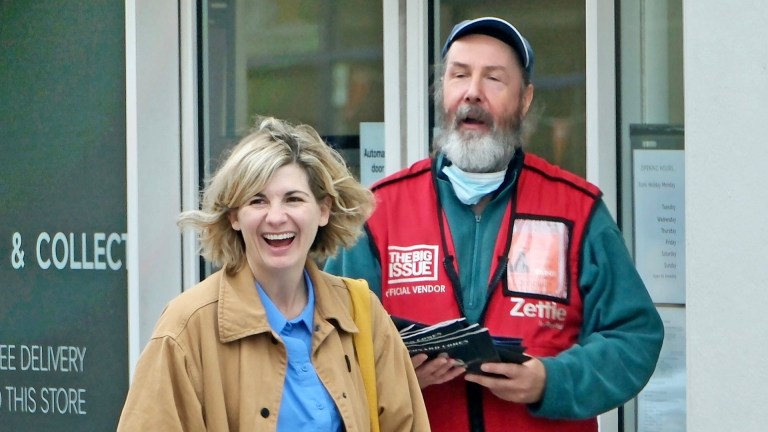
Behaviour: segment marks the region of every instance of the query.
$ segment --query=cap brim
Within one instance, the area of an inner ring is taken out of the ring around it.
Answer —
[[[453,42],[465,36],[473,34],[483,34],[500,40],[513,48],[526,72],[529,74],[532,62],[532,53],[529,45],[525,39],[515,27],[503,20],[491,17],[486,17],[465,21],[456,25],[447,39],[442,51],[442,57],[444,58]]]

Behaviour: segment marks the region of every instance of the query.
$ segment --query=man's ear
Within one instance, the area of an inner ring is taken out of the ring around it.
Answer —
[[[524,117],[526,116],[529,109],[533,100],[534,88],[533,84],[528,84],[523,91],[522,100],[523,107],[522,112]]]

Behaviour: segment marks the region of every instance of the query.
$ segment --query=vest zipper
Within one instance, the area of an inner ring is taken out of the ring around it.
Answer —
[[[472,270],[469,275],[477,274],[475,273],[478,268],[478,262],[482,243],[480,237],[481,232],[480,228],[480,224],[482,217],[481,215],[475,215],[476,224],[475,225],[472,265]],[[473,307],[476,302],[478,288],[474,282],[474,280],[471,280],[470,289],[469,302],[468,306]]]

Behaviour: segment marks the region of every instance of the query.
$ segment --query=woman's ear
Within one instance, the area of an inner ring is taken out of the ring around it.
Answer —
[[[321,200],[319,201],[320,211],[320,219],[319,226],[322,227],[327,225],[329,221],[330,214],[330,210],[332,206],[332,201],[330,196],[326,196]]]
[[[240,224],[238,220],[237,211],[237,209],[230,209],[228,212],[227,216],[229,220],[231,227],[236,231],[240,231]]]

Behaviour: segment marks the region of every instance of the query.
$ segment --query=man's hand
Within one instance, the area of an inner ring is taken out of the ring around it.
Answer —
[[[504,363],[486,363],[480,366],[482,371],[502,376],[503,377],[493,377],[469,373],[464,377],[468,381],[476,383],[487,388],[496,396],[507,401],[525,404],[539,402],[544,392],[546,381],[546,369],[539,359],[533,358],[522,364]]]
[[[431,360],[427,360],[428,356],[425,354],[417,354],[411,358],[417,377],[421,390],[431,385],[444,383],[453,379],[465,372],[465,368],[461,366],[456,365],[456,361],[442,354]]]

